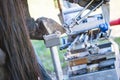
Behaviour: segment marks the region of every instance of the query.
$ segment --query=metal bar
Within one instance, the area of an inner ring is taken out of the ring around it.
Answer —
[[[50,47],[51,54],[52,58],[55,71],[57,80],[63,80],[63,75],[61,66],[59,57],[57,47],[55,45],[54,47]]]
[[[80,36],[78,35],[71,44],[67,49],[68,51],[72,51],[70,50],[74,47],[73,46],[78,40]]]
[[[75,26],[77,22],[78,25],[82,20],[83,20],[88,17],[89,14],[95,10],[101,5],[102,5],[104,1],[102,0],[97,6],[90,11],[79,20],[76,19],[80,16],[75,17],[74,23],[73,21],[72,24],[69,25],[69,28],[71,28]]]
[[[61,23],[64,23],[63,15],[62,11],[61,2],[60,0],[57,0],[58,7],[60,12],[61,18],[63,22]]]
[[[102,0],[101,3],[100,3],[94,8],[90,11],[84,16],[81,18],[82,19],[76,22],[79,23],[87,17],[88,17],[89,14],[95,10],[101,5],[102,5],[104,1]]]
[[[102,10],[103,16],[105,20],[105,23],[106,21],[109,25],[110,17],[110,7],[109,2],[104,3],[106,4],[102,4],[102,8],[101,6]]]
[[[91,0],[84,8],[76,17],[76,18],[82,15],[82,14],[90,5],[91,4],[92,4],[94,0]]]

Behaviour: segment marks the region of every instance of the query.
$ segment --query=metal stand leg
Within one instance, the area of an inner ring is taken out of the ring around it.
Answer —
[[[50,47],[51,54],[52,58],[55,71],[57,80],[63,80],[63,75],[61,66],[59,57],[57,47],[55,45],[54,47]]]

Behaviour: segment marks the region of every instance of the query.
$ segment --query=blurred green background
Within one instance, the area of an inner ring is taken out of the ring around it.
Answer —
[[[46,69],[47,69],[47,71],[51,73],[52,72],[54,72],[54,69],[52,61],[51,54],[49,48],[46,48],[44,42],[45,41],[39,40],[31,40],[34,48],[37,53],[39,56],[41,60],[41,61]],[[61,62],[62,69],[63,67],[64,69],[66,67],[66,63],[64,59],[64,56],[65,50],[60,51],[58,46],[59,57]]]

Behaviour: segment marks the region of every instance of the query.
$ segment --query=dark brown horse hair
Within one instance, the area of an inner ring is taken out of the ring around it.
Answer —
[[[25,14],[23,9],[21,0],[0,0],[0,47],[6,54],[6,69],[8,72],[8,79],[6,80],[38,80],[38,77],[40,77],[40,80],[43,80],[41,74],[40,70],[38,70],[38,65],[34,51],[32,46],[30,40],[26,26],[25,19],[24,13]]]

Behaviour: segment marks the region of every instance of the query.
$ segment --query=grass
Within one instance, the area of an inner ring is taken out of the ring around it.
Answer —
[[[116,41],[119,46],[120,48],[120,37],[118,37],[114,39],[115,41],[115,43]]]
[[[51,73],[52,72],[54,72],[54,69],[52,61],[51,54],[49,48],[46,48],[44,44],[44,41],[36,40],[31,40],[34,48],[37,53],[39,56],[41,60],[41,61],[43,64],[47,71]],[[66,63],[63,57],[64,54],[62,53],[66,52],[64,50],[62,51],[59,50],[59,55],[62,67],[62,68],[66,67]]]
[[[119,48],[119,52],[120,50],[120,37],[118,37],[113,40],[118,44]]]

